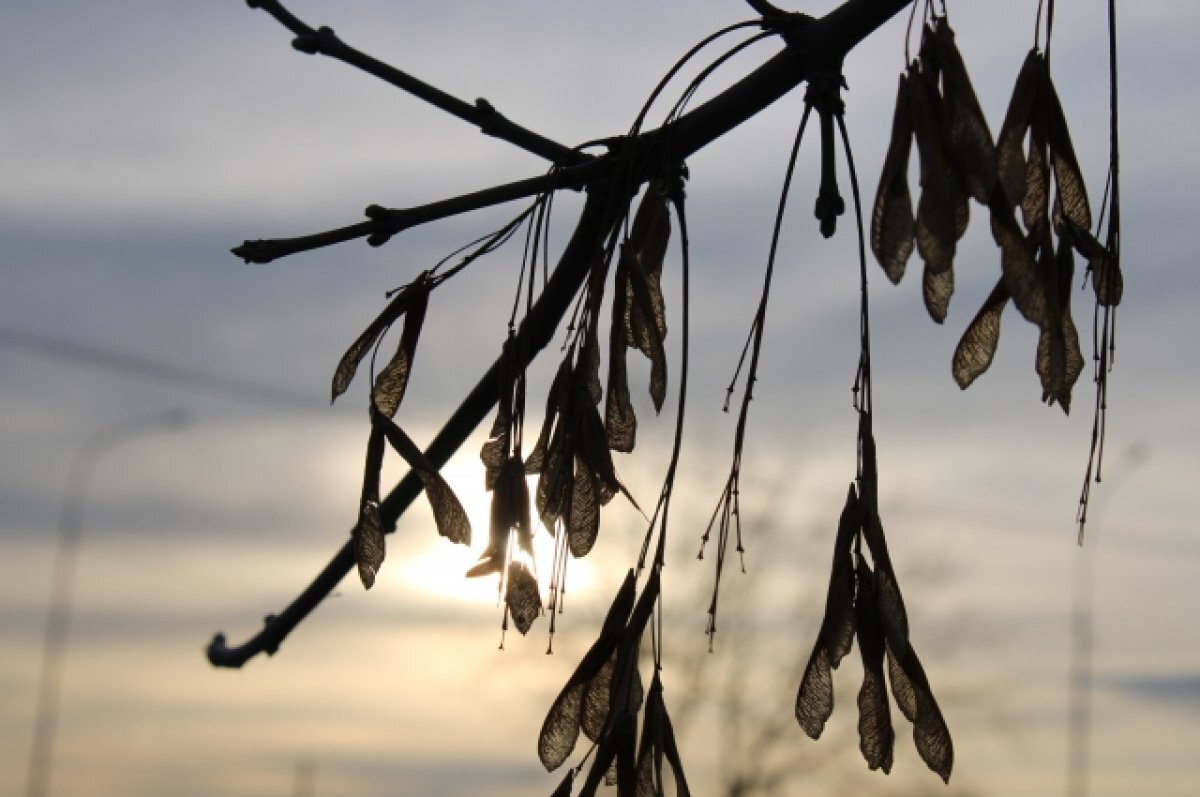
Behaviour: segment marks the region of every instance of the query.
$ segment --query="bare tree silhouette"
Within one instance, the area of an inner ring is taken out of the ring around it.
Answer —
[[[606,780],[622,794],[690,793],[663,693],[662,569],[688,396],[689,254],[686,203],[687,159],[803,84],[805,109],[785,172],[761,294],[726,402],[738,410],[730,466],[704,538],[715,565],[707,632],[716,633],[726,556],[742,551],[741,471],[743,446],[765,330],[777,246],[801,141],[815,117],[821,165],[814,212],[821,235],[831,237],[847,208],[839,181],[839,149],[845,161],[858,239],[861,290],[859,355],[854,384],[857,466],[838,522],[823,621],[800,680],[794,717],[808,736],[820,737],[833,710],[833,671],[858,641],[864,679],[857,695],[859,748],[870,769],[891,770],[894,744],[891,702],[911,724],[915,747],[930,769],[948,782],[954,761],[950,732],[915,647],[879,512],[879,480],[873,426],[867,249],[895,283],[915,250],[923,260],[922,293],[931,318],[941,324],[954,290],[954,251],[967,226],[972,199],[986,212],[1000,256],[999,280],[953,353],[953,376],[964,389],[989,367],[998,343],[1001,313],[1009,303],[1039,330],[1036,361],[1043,401],[1066,409],[1085,364],[1070,307],[1076,253],[1084,258],[1095,295],[1095,423],[1079,516],[1081,540],[1091,478],[1099,478],[1115,310],[1121,296],[1114,2],[1109,3],[1112,68],[1111,155],[1102,209],[1096,224],[1050,69],[1054,0],[1038,10],[1035,34],[999,133],[992,138],[942,1],[849,0],[820,18],[749,0],[754,18],[725,27],[690,49],[653,89],[626,133],[564,146],[508,118],[484,99],[465,102],[350,46],[327,27],[312,28],[274,0],[247,0],[292,32],[295,49],[343,61],[547,162],[540,175],[409,208],[367,207],[365,220],[303,237],[249,240],[232,250],[248,262],[263,262],[360,238],[377,247],[415,226],[508,202],[525,203],[509,222],[453,252],[400,287],[336,365],[331,392],[336,401],[370,356],[369,432],[358,520],[344,546],[302,594],[246,643],[231,647],[219,633],[207,649],[213,665],[238,668],[260,652],[270,653],[353,568],[369,589],[386,558],[386,536],[422,491],[428,498],[439,534],[456,543],[470,542],[471,528],[461,504],[438,471],[492,410],[496,411],[481,457],[492,499],[487,550],[468,576],[497,576],[505,623],[525,634],[545,610],[553,635],[569,560],[587,555],[600,533],[602,508],[615,498],[631,502],[647,518],[643,541],[594,642],[554,701],[538,736],[538,756],[549,771],[572,759],[581,731],[591,744],[554,792],[592,794]],[[434,290],[515,238],[523,242],[522,265],[501,354],[424,449],[397,422]],[[844,114],[842,63],[858,44],[911,4],[910,35],[920,46],[900,80],[888,150],[874,203],[864,209]],[[656,501],[639,508],[616,471],[612,452],[633,452],[638,430],[627,363],[629,349],[649,361],[649,397],[658,413],[673,388],[676,398],[674,444]],[[566,340],[537,433],[526,435],[527,368],[556,335],[567,314]],[[722,92],[691,108],[697,89],[734,56],[765,41],[781,48]],[[680,297],[669,328],[680,337],[680,361],[667,363],[668,314],[662,279],[672,233],[678,235]],[[582,191],[584,204],[566,246],[555,255],[548,234],[555,195]],[[530,568],[535,514],[555,540],[552,574],[542,585]],[[390,448],[411,470],[385,497],[379,471]],[[914,208],[909,175],[914,140],[919,162],[919,195]],[[399,324],[395,353],[375,368],[383,340]]]

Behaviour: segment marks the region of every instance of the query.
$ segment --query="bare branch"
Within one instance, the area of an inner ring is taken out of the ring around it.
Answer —
[[[266,264],[283,257],[301,252],[308,251],[372,235],[378,227],[375,219],[319,233],[290,238],[246,240],[241,245],[231,248],[231,252],[246,263]]]
[[[304,53],[325,55],[358,68],[434,106],[476,126],[486,135],[503,140],[554,163],[575,164],[589,160],[590,156],[565,146],[516,124],[497,111],[486,99],[480,98],[472,105],[345,44],[329,27],[312,28],[293,15],[277,0],[246,0],[250,7],[264,10],[297,36],[292,43],[294,48]]]
[[[785,49],[720,94],[676,120],[667,131],[660,129],[645,133],[641,138],[652,140],[663,139],[676,159],[683,160],[745,122],[780,99],[814,74],[840,69],[844,57],[857,44],[909,4],[911,0],[849,0],[823,17],[806,22],[784,32]]]
[[[816,72],[839,68],[846,52],[909,3],[905,0],[849,0],[826,16],[785,32],[785,49],[725,91],[670,124],[642,134],[632,140],[613,139],[607,143],[616,148],[600,158],[578,159],[578,150],[565,150],[572,155],[556,162],[569,165],[552,173],[409,209],[383,210],[374,205],[366,210],[372,221],[296,238],[247,241],[231,251],[248,262],[265,263],[284,256],[366,236],[372,246],[382,245],[393,235],[412,226],[559,188],[578,189],[598,179],[609,179],[620,165],[637,164],[641,170],[633,177],[640,184],[665,164],[677,164],[767,108]],[[298,35],[320,37],[273,0],[248,0],[252,7],[261,7]]]
[[[578,173],[557,170],[550,173],[415,207],[395,209],[372,205],[366,208],[367,221],[319,233],[291,238],[249,240],[230,250],[248,263],[266,263],[293,254],[365,237],[371,246],[381,246],[393,236],[405,230],[429,222],[562,188],[579,188]]]

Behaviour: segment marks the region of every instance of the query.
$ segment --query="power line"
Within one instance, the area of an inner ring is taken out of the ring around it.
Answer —
[[[330,414],[331,408],[312,396],[284,388],[224,376],[101,347],[88,343],[49,336],[39,333],[0,325],[0,346],[25,350],[54,358],[60,361],[110,372],[123,377],[141,377],[188,387],[231,398],[295,411]]]

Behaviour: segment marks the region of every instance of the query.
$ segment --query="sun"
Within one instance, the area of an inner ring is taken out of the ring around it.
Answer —
[[[394,562],[390,558],[380,574],[404,588],[416,590],[424,594],[472,604],[500,604],[497,576],[467,578],[464,573],[477,562],[487,545],[491,495],[482,486],[482,469],[477,460],[456,458],[441,472],[461,500],[472,526],[472,544],[470,548],[434,538]],[[537,573],[543,601],[547,599],[555,539],[535,517],[533,570]],[[567,587],[571,595],[579,595],[591,589],[595,582],[595,568],[589,560],[573,558],[568,566]],[[536,487],[535,477],[529,477],[531,493]]]

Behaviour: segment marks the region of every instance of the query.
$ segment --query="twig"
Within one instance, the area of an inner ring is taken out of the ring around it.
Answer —
[[[501,139],[556,164],[575,164],[587,161],[591,157],[531,131],[511,121],[499,112],[485,99],[481,98],[470,104],[346,44],[328,27],[312,28],[293,15],[277,0],[246,0],[250,8],[261,8],[296,35],[291,46],[304,53],[325,55],[356,67],[430,104],[478,127],[486,135]]]
[[[394,235],[418,225],[558,189],[582,187],[583,183],[577,181],[578,174],[556,170],[551,173],[466,194],[415,207],[395,209],[372,205],[365,210],[368,221],[314,234],[290,238],[247,240],[230,251],[247,262],[263,264],[293,254],[365,237],[371,246],[381,246]]]

